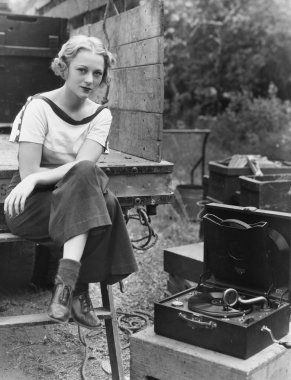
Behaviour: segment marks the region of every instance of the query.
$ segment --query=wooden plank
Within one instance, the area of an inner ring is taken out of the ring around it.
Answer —
[[[136,175],[115,175],[110,178],[109,183],[109,187],[114,194],[118,197],[131,197],[136,198],[144,196],[165,195],[169,195],[173,193],[170,188],[171,182],[171,174],[140,174]]]
[[[46,313],[39,313],[37,314],[20,315],[10,316],[4,316],[0,317],[0,327],[19,327],[28,326],[45,325],[50,324],[59,323],[49,318]],[[94,309],[95,313],[97,314],[100,319],[111,319],[111,313],[108,308],[99,307]],[[74,322],[72,318],[70,318],[70,322]]]
[[[159,162],[161,159],[161,140],[160,135],[162,128],[162,115],[158,113],[133,112],[112,109],[113,118],[112,129],[110,135],[110,143],[112,147],[121,151],[137,156],[141,156],[150,160]]]
[[[162,114],[164,105],[164,85],[163,64],[158,64],[156,65],[151,65],[120,69],[113,69],[111,74],[112,80],[110,86],[109,97],[109,107],[126,110],[135,111],[156,112]],[[106,87],[102,89],[97,89],[95,93],[90,98],[97,103],[102,101],[106,91]]]
[[[118,173],[121,173],[123,167],[125,173],[127,171],[126,168],[131,167],[135,167],[138,169],[138,173],[171,173],[173,169],[173,164],[169,162],[164,160],[158,163],[147,159],[138,157],[129,153],[122,153],[121,151],[117,151],[112,148],[108,155],[102,155],[99,161],[99,166],[103,168],[106,167],[110,168],[111,172],[108,174],[114,173],[114,168],[118,169]]]
[[[163,49],[163,37],[156,37],[140,41],[134,42],[124,45],[116,46],[109,49],[114,55],[116,59],[116,63],[113,69],[126,68],[136,66],[152,65],[154,64],[163,63],[164,58]],[[90,25],[86,25],[78,29],[78,33],[72,33],[75,34],[81,34],[90,35]]]
[[[48,17],[64,17],[70,19],[74,17],[85,13],[88,12],[89,8],[88,0],[68,0],[63,2],[46,11],[45,12],[45,16]],[[41,11],[41,9],[38,10]]]
[[[116,64],[114,68],[125,68],[135,66],[151,65],[154,64],[163,63],[164,58],[163,55],[163,37],[154,37],[146,40],[135,42],[128,44],[114,47],[110,50],[116,56]]]
[[[211,379],[216,380],[272,380],[291,379],[291,351],[277,344],[273,344],[247,360],[243,360],[192,345],[184,343],[158,335],[154,333],[153,326],[130,336],[130,343],[131,364],[130,373],[130,378],[142,380],[150,379],[169,380],[187,380],[192,379],[207,380]],[[291,340],[291,335],[286,335],[286,340]]]
[[[75,0],[70,0],[64,1],[66,0],[58,1],[46,0],[39,4],[37,3],[35,8],[36,8],[39,14],[45,14],[46,16],[50,16],[54,17],[57,12],[58,11],[63,13],[58,17],[67,17],[66,9],[68,9],[73,5],[75,12],[72,14],[77,15],[81,13],[76,13],[79,9],[83,13],[89,10],[90,11],[101,7],[107,4],[107,0],[82,0],[78,2]],[[82,9],[82,2],[84,3]]]
[[[16,235],[14,235],[11,233],[6,232],[4,233],[0,233],[0,243],[8,243],[24,241],[26,240]]]
[[[163,4],[161,0],[149,0],[143,5],[132,9],[119,15],[108,18],[106,22],[106,29],[109,39],[111,48],[117,46],[151,38],[161,36],[163,35]],[[103,29],[103,21],[90,25],[90,35],[98,37],[106,41]],[[72,33],[79,33],[78,29]]]
[[[110,87],[109,100],[109,107],[135,111],[156,112],[163,113],[164,100],[163,65],[150,65],[148,66],[143,66],[131,68],[113,70],[112,83]]]

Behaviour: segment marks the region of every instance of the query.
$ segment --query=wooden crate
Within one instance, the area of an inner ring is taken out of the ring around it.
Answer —
[[[208,167],[209,165],[209,173],[208,190],[207,197],[208,199],[216,202],[220,202],[228,204],[239,205],[240,201],[239,193],[240,189],[240,183],[239,176],[248,176],[253,174],[250,168],[248,167],[239,168],[235,167],[228,167],[225,163],[221,162],[210,161]],[[263,174],[267,175],[271,174],[290,173],[291,175],[291,166],[283,165],[279,167],[269,167],[261,168]]]
[[[178,341],[161,336],[154,333],[153,326],[131,336],[130,341],[131,364],[130,375],[130,380],[192,380],[196,379],[203,380],[291,380],[291,351],[277,344],[273,344],[255,355],[246,360],[239,359]],[[285,338],[291,340],[291,334]]]
[[[164,270],[169,274],[168,287],[168,291],[172,294],[180,292],[194,286],[199,280],[200,276],[203,272],[203,248],[204,246],[202,242],[196,243],[182,246],[164,249]]]
[[[291,174],[278,174],[274,175],[254,176],[242,176],[239,178],[240,182],[240,202],[241,206],[252,206],[263,209],[285,212],[291,212]]]

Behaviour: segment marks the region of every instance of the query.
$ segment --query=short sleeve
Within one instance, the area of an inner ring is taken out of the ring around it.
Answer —
[[[47,129],[47,125],[44,107],[43,106],[43,101],[40,99],[33,99],[23,108],[16,117],[13,123],[12,129],[9,141],[14,142],[20,142],[22,141],[43,144],[46,135]]]
[[[106,108],[105,108],[91,121],[88,133],[86,137],[87,138],[95,141],[101,144],[104,148],[104,153],[108,153],[108,138],[111,124],[112,120],[112,116],[110,110]]]

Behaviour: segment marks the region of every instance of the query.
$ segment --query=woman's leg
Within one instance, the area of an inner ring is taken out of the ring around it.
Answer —
[[[83,282],[88,282],[92,283],[101,281],[113,284],[123,279],[132,273],[138,270],[137,264],[128,233],[123,213],[117,198],[112,192],[108,191],[104,196],[112,224],[104,229],[94,229],[90,230],[82,259],[82,266],[80,272],[79,279]]]
[[[94,311],[93,305],[89,296],[89,284],[76,281],[76,285],[73,294],[72,306],[71,310],[72,316],[75,322],[82,326],[86,328],[93,329],[97,328],[101,323]],[[86,234],[77,235],[65,242],[63,252],[63,258],[66,259],[74,260],[78,263],[80,261],[87,241],[88,233],[84,233]]]
[[[84,161],[75,165],[57,185],[55,191],[47,191],[44,196],[40,190],[27,200],[25,212],[17,217],[11,223],[14,233],[35,241],[45,240],[50,237],[59,246],[64,247],[66,252],[64,257],[60,262],[58,275],[56,279],[57,299],[62,307],[64,300],[69,311],[71,307],[73,289],[80,268],[75,263],[82,262],[82,274],[77,282],[77,287],[74,299],[78,298],[73,307],[75,315],[80,320],[85,318],[85,324],[93,315],[91,309],[86,307],[86,302],[82,300],[81,294],[88,293],[88,282],[98,282],[108,279],[108,283],[113,283],[137,270],[136,264],[121,209],[117,200],[112,193],[106,191],[107,178],[101,169],[89,161]],[[64,309],[64,316],[59,319],[65,321],[69,313]],[[88,239],[85,238],[89,230]],[[85,250],[83,254],[85,240]]]
[[[53,188],[45,188],[41,189],[36,189],[26,201],[24,212],[13,218],[6,214],[6,222],[11,232],[15,234],[35,242],[46,242],[50,240],[49,227],[49,223],[51,211],[51,201]],[[72,302],[72,295],[79,273],[81,265],[80,262],[73,259],[66,258],[59,261],[58,272],[55,281],[55,285],[54,292],[48,313],[50,317],[55,320],[63,322],[68,320]]]
[[[80,261],[85,247],[88,235],[88,233],[83,233],[85,234],[78,235],[73,237],[64,243],[63,252],[63,258],[65,258],[73,260]]]
[[[60,263],[59,272],[64,264],[80,263],[87,240],[89,229],[107,226],[111,224],[110,216],[109,216],[103,194],[105,190],[108,180],[104,173],[93,163],[89,161],[82,161],[74,166],[57,184],[52,196],[50,220],[50,225],[49,229],[51,237],[56,243],[63,246],[63,258]],[[60,276],[56,276],[56,287],[55,296],[49,309],[49,314],[56,319],[64,320],[68,318],[68,311],[71,310],[74,320],[81,325],[88,328],[95,328],[101,324],[95,313],[88,292],[88,283],[82,283],[77,281],[77,288],[73,295],[69,295],[66,300],[67,310],[63,308],[62,299],[63,293],[58,291],[70,278],[64,281]],[[70,290],[74,291],[74,284],[70,284]],[[58,317],[63,309],[63,318]],[[56,318],[55,311],[57,311],[58,316]]]

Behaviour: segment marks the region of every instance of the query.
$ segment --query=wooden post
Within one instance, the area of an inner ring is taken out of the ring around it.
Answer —
[[[124,380],[124,374],[122,360],[121,349],[118,329],[118,325],[111,286],[101,281],[100,285],[103,305],[104,308],[108,308],[111,313],[111,319],[105,319],[106,334],[107,338],[109,354],[111,366],[113,380]]]

